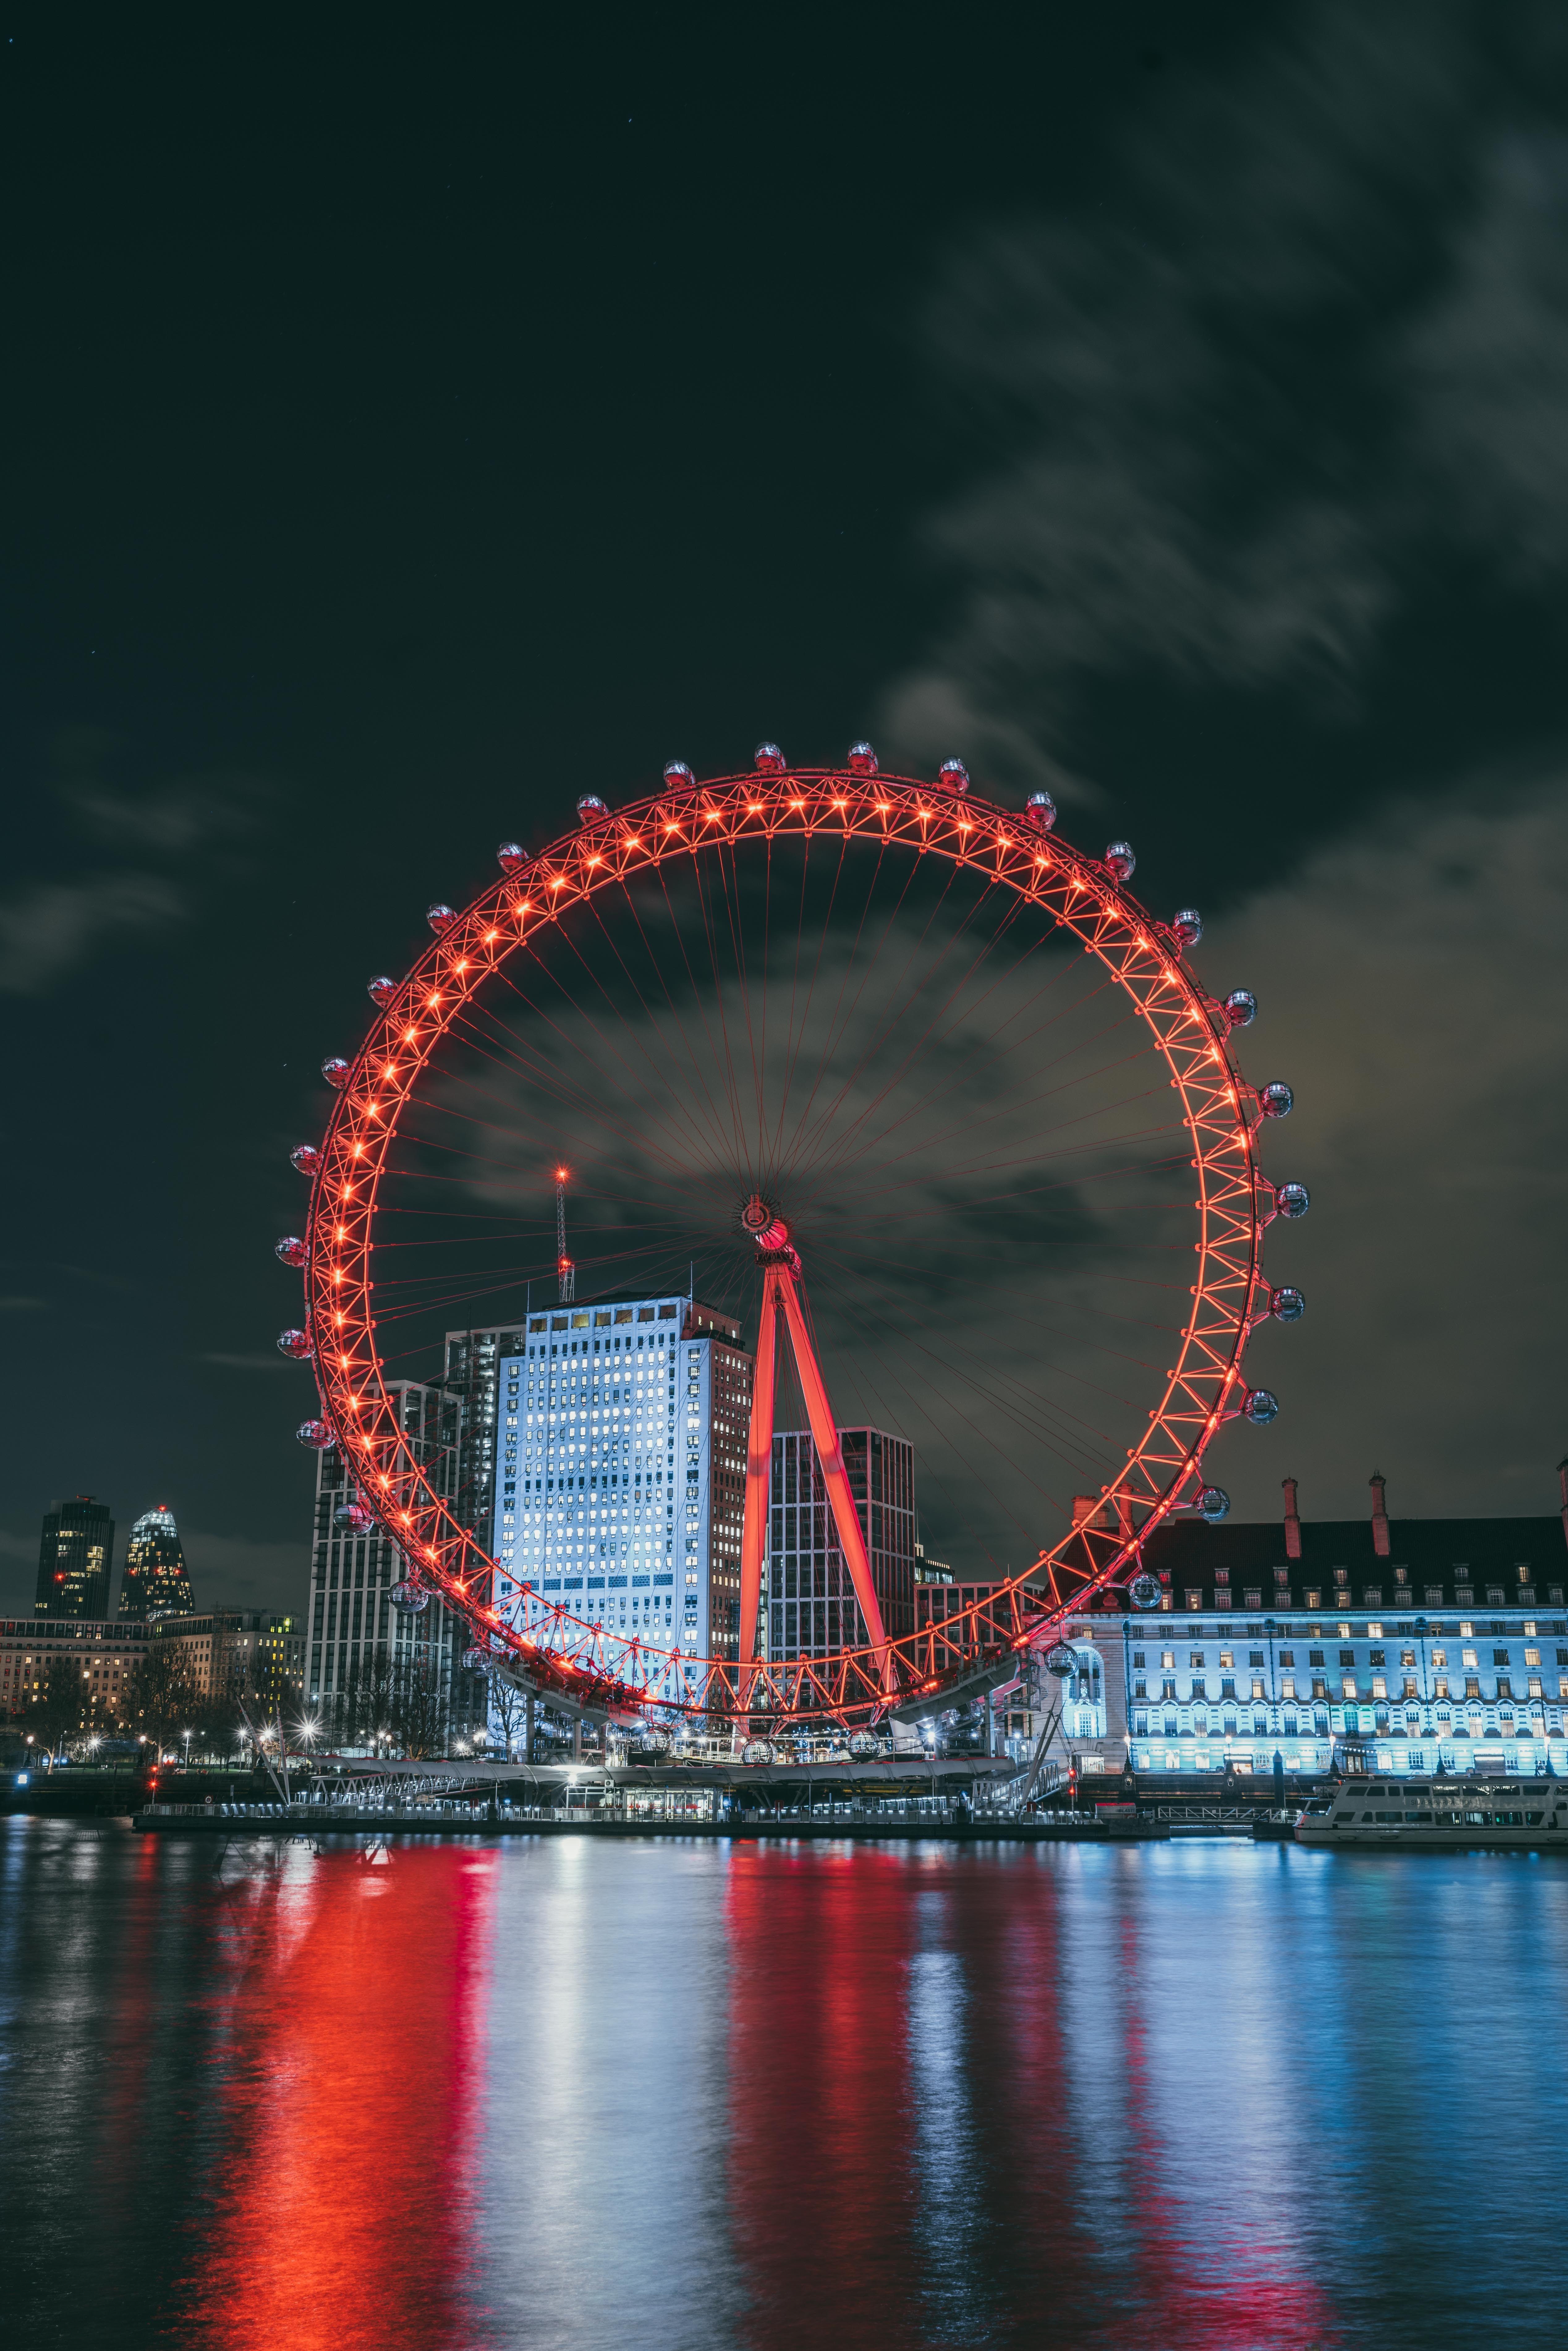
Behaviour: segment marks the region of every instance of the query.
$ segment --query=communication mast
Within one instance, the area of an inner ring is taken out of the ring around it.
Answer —
[[[575,1268],[566,1249],[565,1189],[570,1169],[559,1166],[556,1172],[557,1230],[558,1239],[558,1302],[565,1304],[575,1299]]]

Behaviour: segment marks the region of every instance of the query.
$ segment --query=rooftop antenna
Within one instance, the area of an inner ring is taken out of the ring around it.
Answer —
[[[565,1192],[570,1169],[559,1165],[556,1171],[557,1232],[558,1239],[558,1303],[572,1302],[575,1296],[575,1268],[566,1250]]]

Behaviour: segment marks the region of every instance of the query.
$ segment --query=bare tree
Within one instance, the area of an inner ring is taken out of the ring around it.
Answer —
[[[39,1737],[51,1756],[82,1726],[87,1704],[81,1668],[68,1657],[57,1657],[49,1664],[38,1697],[28,1713],[28,1720],[37,1723]]]
[[[394,1736],[411,1759],[421,1760],[444,1752],[446,1742],[446,1715],[441,1677],[434,1662],[421,1658],[402,1668],[396,1677],[392,1712],[392,1726]]]
[[[155,1642],[131,1677],[125,1707],[131,1729],[146,1734],[156,1753],[161,1755],[171,1734],[191,1726],[201,1700],[186,1660],[172,1643]]]
[[[507,1760],[515,1759],[518,1742],[525,1734],[528,1716],[527,1695],[504,1675],[497,1673],[490,1677],[488,1714],[492,1729],[499,1731]]]

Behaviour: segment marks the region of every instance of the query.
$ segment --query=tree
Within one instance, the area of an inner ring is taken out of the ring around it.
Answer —
[[[159,1756],[172,1736],[193,1725],[199,1699],[194,1681],[183,1656],[172,1642],[155,1641],[131,1677],[126,1705],[130,1729],[146,1735]]]
[[[426,1658],[412,1661],[396,1674],[392,1697],[392,1727],[394,1737],[411,1759],[423,1760],[444,1751],[446,1741],[446,1718],[441,1677],[434,1663]]]
[[[526,1730],[528,1709],[526,1694],[503,1674],[497,1672],[490,1677],[488,1714],[491,1727],[499,1732],[507,1760],[512,1760]]]
[[[28,1713],[28,1719],[37,1723],[39,1739],[51,1755],[59,1750],[65,1740],[82,1727],[86,1704],[81,1667],[67,1656],[50,1661],[38,1697]]]

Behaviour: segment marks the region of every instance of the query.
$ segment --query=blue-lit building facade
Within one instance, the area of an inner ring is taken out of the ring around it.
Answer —
[[[1500,1769],[1511,1773],[1568,1772],[1568,1548],[1558,1516],[1476,1520],[1388,1520],[1378,1479],[1368,1521],[1301,1521],[1291,1504],[1281,1524],[1177,1522],[1151,1536],[1144,1562],[1160,1588],[1156,1609],[1129,1614],[1123,1594],[1075,1619],[1070,1635],[1082,1666],[1064,1686],[1064,1728],[1087,1770],[1227,1773],[1270,1771],[1277,1750],[1290,1772],[1326,1771],[1348,1751],[1372,1770],[1397,1773]]]
[[[518,1345],[500,1358],[497,1388],[499,1467],[491,1520],[497,1610],[545,1643],[576,1646],[583,1623],[695,1658],[738,1655],[739,1579],[752,1366],[734,1318],[682,1294],[566,1303],[528,1318]]]

